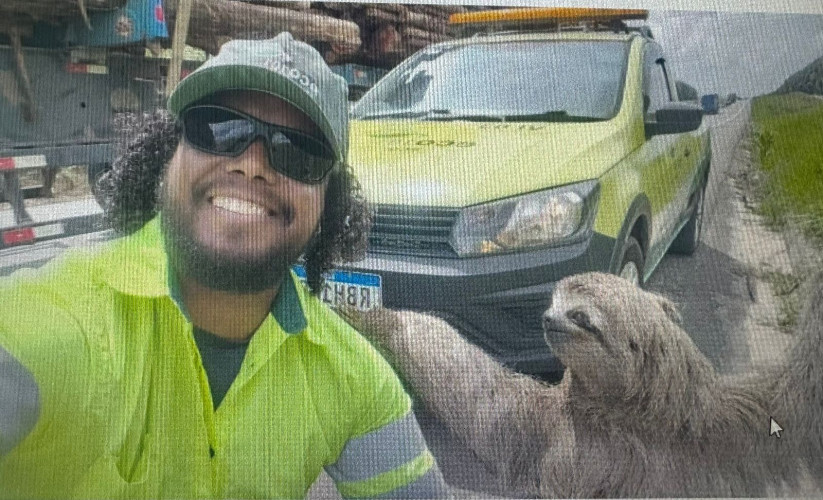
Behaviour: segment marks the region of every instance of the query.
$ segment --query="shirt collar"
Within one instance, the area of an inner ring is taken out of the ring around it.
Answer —
[[[169,266],[158,215],[133,234],[115,241],[102,260],[102,277],[112,287],[119,292],[128,295],[151,298],[168,296],[177,304],[183,314],[186,315],[179,292],[179,288]],[[305,331],[310,339],[315,340],[312,332],[307,331],[308,323],[304,312],[308,296],[308,290],[299,290],[293,271],[284,277],[270,313],[283,331],[289,334],[298,334]]]

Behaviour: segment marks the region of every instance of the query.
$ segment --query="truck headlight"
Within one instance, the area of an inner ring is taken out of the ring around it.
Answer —
[[[490,254],[560,244],[576,238],[591,229],[599,193],[599,184],[593,180],[466,208],[461,211],[451,235],[451,245],[460,257]]]

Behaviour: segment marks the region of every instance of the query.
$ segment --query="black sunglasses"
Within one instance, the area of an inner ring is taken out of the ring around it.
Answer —
[[[233,157],[241,155],[259,136],[265,141],[269,164],[276,171],[295,180],[306,183],[317,183],[323,180],[336,164],[334,153],[326,143],[315,137],[291,128],[270,124],[235,110],[215,105],[197,105],[185,109],[181,114],[181,121],[185,140],[196,149],[214,155]]]

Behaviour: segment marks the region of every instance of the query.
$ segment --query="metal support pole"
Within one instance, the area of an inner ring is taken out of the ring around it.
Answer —
[[[192,5],[192,0],[179,0],[178,4],[171,50],[171,56],[166,84],[165,95],[167,99],[179,82],[186,42],[191,11]]]

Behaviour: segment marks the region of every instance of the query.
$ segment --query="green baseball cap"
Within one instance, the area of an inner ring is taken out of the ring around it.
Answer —
[[[233,40],[223,44],[217,55],[211,58],[181,81],[170,96],[167,107],[176,118],[188,106],[216,92],[230,90],[254,90],[268,93],[283,99],[302,111],[318,125],[340,161],[346,161],[348,146],[348,120],[347,85],[344,79],[332,72],[318,51],[306,43],[294,39],[290,33],[284,32],[273,38],[265,40]]]

